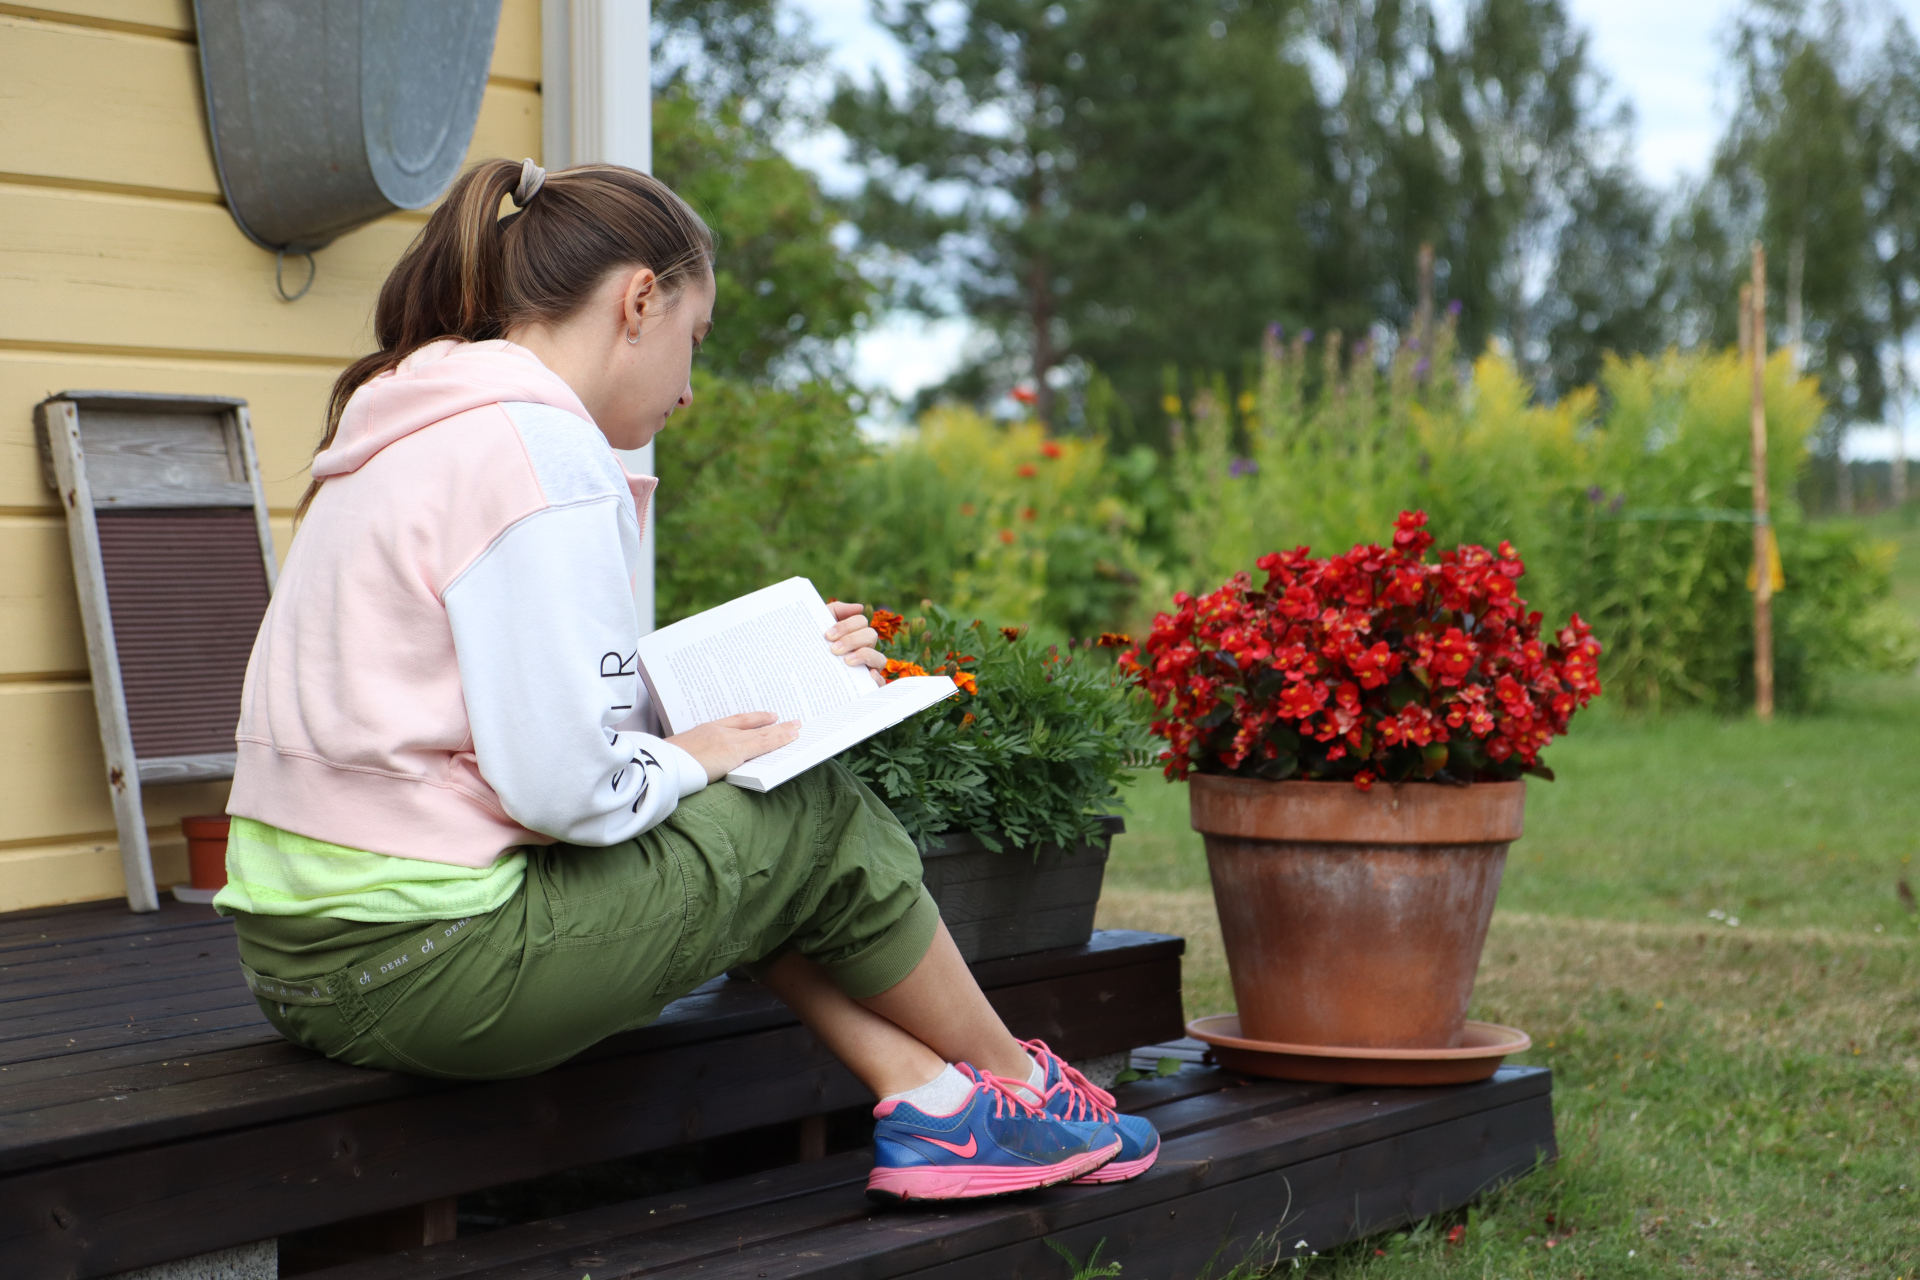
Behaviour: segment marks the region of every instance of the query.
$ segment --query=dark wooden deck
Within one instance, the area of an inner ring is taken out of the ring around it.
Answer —
[[[207,909],[173,904],[148,917],[103,904],[0,917],[0,1277],[94,1277],[649,1152],[859,1106],[868,1095],[777,1002],[754,984],[717,980],[672,1006],[653,1026],[609,1040],[556,1069],[525,1080],[459,1085],[343,1066],[285,1044],[268,1027],[238,976],[232,926]],[[1178,1074],[1123,1087],[1122,1106],[1149,1112],[1167,1140],[1159,1165],[1133,1183],[1055,1190],[978,1205],[879,1212],[860,1194],[869,1156],[859,1151],[319,1272],[332,1280],[665,1276],[1061,1277],[1067,1271],[1045,1240],[1126,1263],[1127,1275],[1182,1278],[1253,1247],[1318,1249],[1457,1205],[1554,1155],[1549,1072],[1511,1067],[1487,1083],[1442,1089],[1353,1089],[1244,1080],[1195,1062],[1204,1046],[1163,1044],[1181,1034],[1180,938],[1106,931],[1084,946],[978,963],[974,971],[1010,1027],[1076,1060],[1148,1046],[1140,1060],[1175,1056],[1191,1063]]]
[[[752,984],[717,980],[671,1006],[656,1024],[605,1042],[559,1068],[525,1080],[457,1085],[336,1064],[283,1042],[268,1026],[239,977],[232,926],[209,909],[170,903],[155,915],[134,916],[117,903],[0,916],[0,1271],[10,1277],[93,1277],[640,1152],[788,1121],[860,1103],[866,1092],[769,994]],[[1108,931],[1086,946],[980,963],[975,972],[1009,1025],[1079,1060],[1180,1034],[1180,938]]]

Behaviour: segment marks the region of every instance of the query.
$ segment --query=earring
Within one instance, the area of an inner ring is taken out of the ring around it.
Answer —
[[[628,331],[626,335],[626,340],[629,345],[638,345],[640,340],[638,330],[634,331]]]

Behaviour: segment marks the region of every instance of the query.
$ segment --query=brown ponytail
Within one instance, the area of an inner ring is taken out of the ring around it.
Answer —
[[[650,266],[669,295],[711,267],[714,240],[704,222],[668,187],[648,175],[617,165],[588,165],[550,173],[524,208],[501,219],[499,205],[521,180],[520,163],[490,159],[475,166],[458,179],[383,284],[374,312],[374,335],[380,349],[348,365],[331,389],[325,432],[316,453],[332,445],[348,401],[361,385],[395,367],[418,348],[445,337],[479,342],[500,337],[518,324],[561,321],[579,309],[608,271],[618,267]],[[315,478],[295,513],[302,517],[322,483]]]

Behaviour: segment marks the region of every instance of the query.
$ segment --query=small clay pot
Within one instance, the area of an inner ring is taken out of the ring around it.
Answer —
[[[1485,783],[1459,787],[1428,783],[1378,784],[1365,793],[1349,782],[1269,781],[1195,774],[1190,785],[1192,824],[1203,836],[1242,1032],[1246,1039],[1284,1044],[1380,1049],[1459,1048],[1470,998],[1510,842],[1521,834],[1525,782]]]
[[[227,884],[226,855],[231,820],[226,814],[183,817],[181,824],[188,846],[191,887],[197,890],[218,890]]]

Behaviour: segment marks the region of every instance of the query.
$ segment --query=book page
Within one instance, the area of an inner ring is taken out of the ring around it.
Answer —
[[[642,637],[638,655],[641,672],[670,735],[725,716],[766,710],[781,719],[810,722],[879,691],[864,668],[852,668],[832,652],[822,635],[834,622],[831,612],[808,580],[794,577]]]
[[[813,720],[805,720],[796,741],[747,762],[727,775],[728,780],[747,789],[765,791],[958,692],[949,676],[904,677]]]

